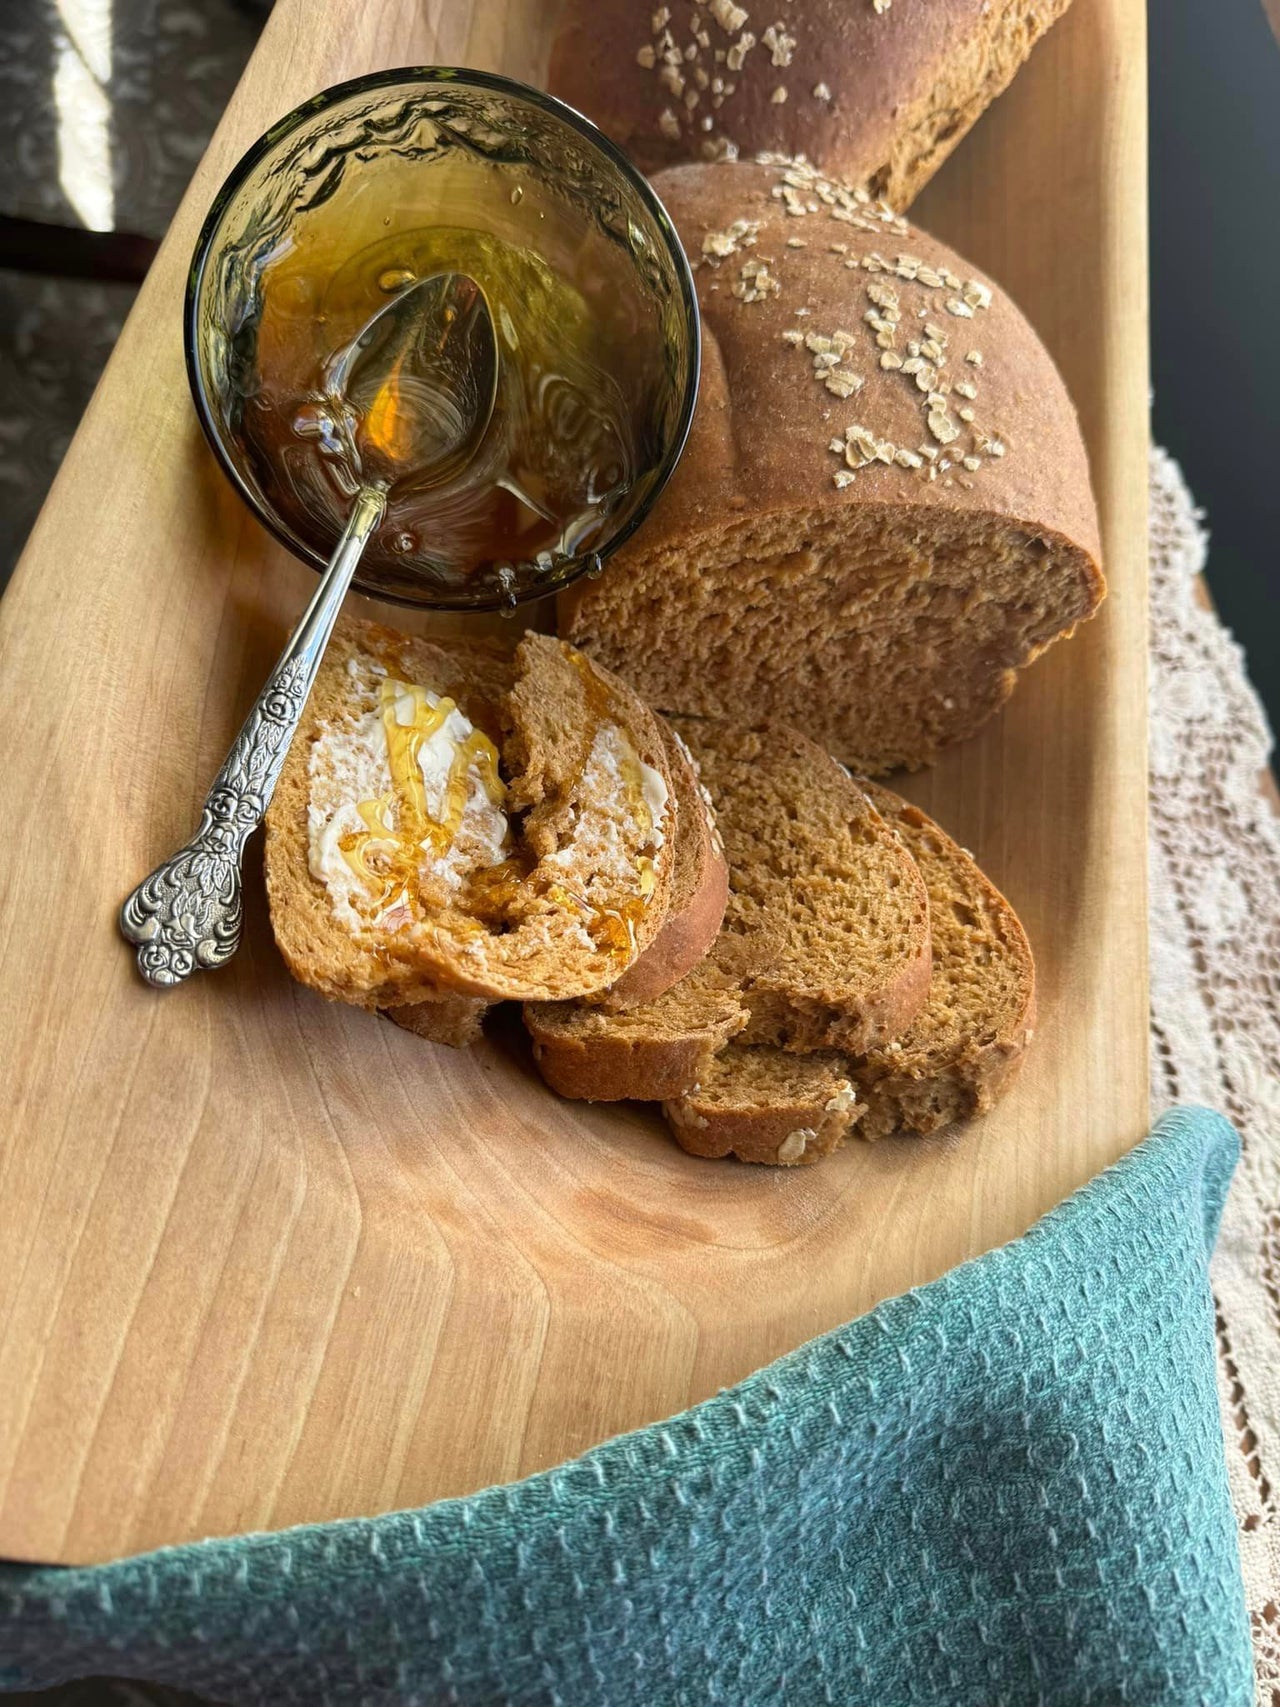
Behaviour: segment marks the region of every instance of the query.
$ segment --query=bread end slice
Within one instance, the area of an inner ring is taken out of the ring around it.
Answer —
[[[745,1162],[782,1166],[811,1165],[838,1148],[862,1112],[844,1057],[830,1051],[797,1057],[775,1049],[730,1045],[706,1069],[704,1078],[687,1095],[665,1102],[663,1111],[674,1138],[689,1153],[714,1159],[732,1155]]]
[[[917,861],[929,891],[934,941],[934,974],[926,1007],[902,1036],[886,1046],[869,1052],[857,1063],[856,1078],[867,1107],[858,1135],[874,1139],[902,1131],[924,1134],[989,1111],[1009,1085],[1033,1037],[1036,1020],[1035,966],[1027,935],[1013,907],[960,846],[919,809],[878,784],[866,784],[868,795]]]

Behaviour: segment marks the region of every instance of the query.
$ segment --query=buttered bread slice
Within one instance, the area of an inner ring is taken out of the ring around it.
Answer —
[[[706,956],[718,933],[728,896],[728,875],[723,846],[708,793],[699,781],[695,764],[682,738],[660,718],[673,788],[667,809],[675,844],[668,914],[654,940],[619,980],[589,1000],[614,1011],[651,1001],[674,985]],[[482,998],[453,995],[387,1009],[387,1016],[427,1041],[462,1048],[480,1040],[484,1016],[491,1005]]]
[[[527,634],[514,651],[498,642],[419,639],[347,618],[335,632],[267,819],[266,876],[276,939],[293,975],[331,997],[369,1006],[394,1006],[443,996],[526,1000],[588,995],[613,982],[641,956],[664,923],[675,855],[667,820],[671,786],[664,742],[653,714],[621,683],[560,640]]]
[[[730,896],[721,932],[708,958],[657,1000],[614,1015],[587,1004],[529,1005],[524,1012],[540,1073],[562,1095],[599,1100],[668,1100],[697,1082],[729,1039],[799,1052],[836,1048],[860,1052],[887,1043],[907,1027],[925,1000],[930,978],[929,916],[925,888],[913,859],[845,771],[804,735],[784,725],[745,730],[723,722],[687,719],[677,723],[697,761],[716,808],[730,869]]]

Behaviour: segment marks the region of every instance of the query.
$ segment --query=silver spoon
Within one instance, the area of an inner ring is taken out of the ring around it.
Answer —
[[[349,520],[306,611],[234,742],[207,796],[199,828],[189,843],[149,875],[126,899],[119,914],[122,932],[136,947],[141,976],[155,988],[172,988],[198,969],[222,966],[236,953],[243,924],[241,864],[245,843],[264,817],[343,601],[367,541],[385,512],[389,491],[399,479],[411,475],[417,488],[451,479],[475,453],[492,418],[498,382],[498,353],[491,311],[479,286],[466,275],[445,273],[417,282],[380,310],[328,364],[325,375],[326,423],[340,439],[340,454],[359,483]]]

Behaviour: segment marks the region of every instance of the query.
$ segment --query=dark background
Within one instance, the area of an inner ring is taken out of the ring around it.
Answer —
[[[1276,725],[1280,723],[1280,51],[1260,0],[1153,0],[1150,11],[1151,222],[1154,436],[1178,458],[1212,531],[1209,583],[1221,615],[1247,649],[1250,671]],[[161,235],[256,38],[270,0],[114,0],[111,94],[117,226],[153,238]],[[15,560],[133,297],[129,283],[45,278],[0,266],[0,586]],[[0,0],[0,212],[74,226],[78,217],[58,186],[51,88],[61,29],[53,0]]]
[[[1280,50],[1260,0],[1149,0],[1153,433],[1180,462],[1211,532],[1208,581],[1219,612],[1246,649],[1250,673],[1267,706],[1273,729],[1280,726]]]

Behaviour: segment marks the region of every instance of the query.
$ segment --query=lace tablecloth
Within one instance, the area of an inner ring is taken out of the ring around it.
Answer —
[[[1217,1309],[1219,1382],[1261,1703],[1280,1703],[1280,820],[1261,786],[1272,743],[1263,709],[1247,680],[1241,649],[1197,596],[1197,578],[1205,565],[1208,537],[1173,459],[1156,450],[1152,458],[1150,822],[1151,1052],[1153,1113],[1177,1101],[1209,1104],[1229,1114],[1243,1138],[1243,1155],[1227,1205],[1212,1272]]]

